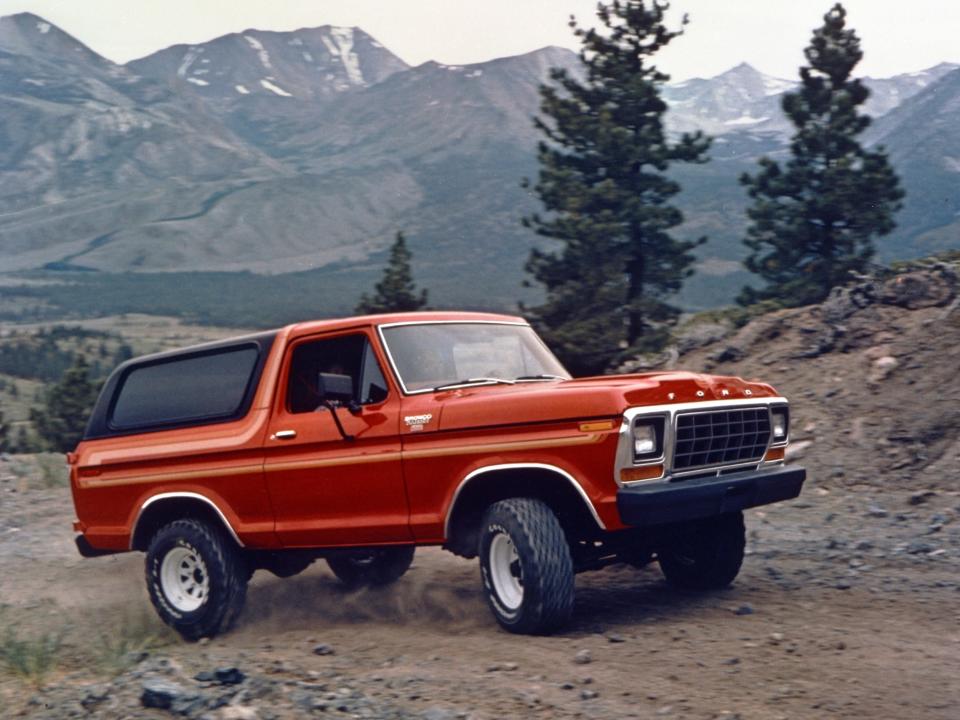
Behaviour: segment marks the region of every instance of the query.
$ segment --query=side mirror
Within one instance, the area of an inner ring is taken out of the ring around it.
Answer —
[[[352,403],[354,399],[353,381],[350,376],[341,374],[320,372],[318,376],[317,389],[321,399],[327,401],[337,401],[346,404]]]
[[[338,402],[346,405],[351,414],[358,414],[361,410],[354,398],[353,383],[351,376],[341,374],[320,372],[318,376],[317,386],[321,405],[329,410],[339,433],[345,441],[352,442],[356,437],[346,433],[339,418],[335,407],[331,402]]]

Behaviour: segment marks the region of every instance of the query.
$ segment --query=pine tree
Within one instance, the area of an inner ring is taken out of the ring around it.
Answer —
[[[524,218],[525,225],[563,245],[555,252],[533,251],[525,269],[546,288],[546,303],[527,312],[574,375],[601,373],[628,352],[657,349],[680,312],[667,301],[692,272],[694,242],[676,241],[667,231],[683,222],[682,212],[669,203],[681,188],[664,174],[672,162],[705,162],[710,140],[699,133],[668,141],[662,119],[667,108],[659,88],[670,78],[652,63],[653,56],[683,31],[666,29],[663,18],[670,5],[654,0],[619,0],[597,6],[603,31],[582,29],[572,17],[569,24],[581,42],[582,81],[560,68],[551,70],[552,83],[540,87],[542,117],[535,124],[545,136],[538,149],[540,169],[535,191],[548,214]]]
[[[745,288],[739,299],[744,304],[770,298],[790,307],[822,301],[834,286],[844,283],[852,271],[864,271],[874,252],[873,238],[891,233],[904,194],[882,148],[867,152],[855,138],[869,126],[870,118],[857,112],[870,93],[860,80],[850,76],[863,55],[857,34],[846,26],[846,11],[838,2],[824,17],[824,25],[814,31],[811,43],[804,52],[809,65],[800,68],[801,88],[784,96],[781,107],[796,128],[790,147],[791,156],[783,167],[771,158],[761,158],[759,173],[740,177],[753,201],[747,212],[750,222],[744,242],[752,251],[744,264],[768,283],[760,289]]]
[[[116,366],[134,357],[133,351],[130,345],[123,343],[118,347],[113,356],[113,364]]]
[[[17,436],[10,450],[15,453],[25,453],[34,452],[36,449],[35,444],[31,439],[25,425],[21,424],[17,434]]]
[[[0,407],[0,452],[9,452],[11,448],[12,442],[9,431],[10,430],[9,426],[5,421],[2,410]]]
[[[412,253],[407,247],[403,232],[397,232],[396,239],[390,249],[390,257],[380,282],[375,285],[375,295],[371,298],[364,292],[356,308],[356,313],[363,314],[414,311],[424,308],[427,304],[428,292],[425,290],[418,292],[412,277],[411,264]]]
[[[65,372],[60,381],[46,391],[43,407],[31,409],[31,419],[40,438],[50,449],[65,452],[73,450],[81,438],[98,393],[98,388],[90,381],[88,363],[82,355],[78,355],[73,365]]]

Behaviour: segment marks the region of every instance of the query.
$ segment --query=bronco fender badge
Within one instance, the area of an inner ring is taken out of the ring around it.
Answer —
[[[424,425],[428,424],[432,419],[432,414],[426,413],[427,414],[413,415],[404,417],[404,421],[411,431],[419,431],[423,430]]]

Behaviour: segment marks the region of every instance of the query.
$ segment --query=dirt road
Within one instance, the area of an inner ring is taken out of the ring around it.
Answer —
[[[571,629],[554,637],[518,637],[499,631],[480,598],[477,566],[432,548],[418,553],[412,570],[391,589],[354,592],[343,591],[321,562],[288,581],[258,571],[239,627],[230,634],[203,644],[187,644],[167,634],[153,615],[143,586],[141,554],[82,560],[71,544],[72,509],[67,488],[37,488],[24,468],[0,461],[0,649],[40,646],[45,638],[55,649],[37,672],[18,675],[0,660],[0,717],[138,717],[285,718],[320,716],[386,718],[741,718],[958,718],[960,712],[960,497],[954,492],[877,494],[866,489],[824,490],[813,480],[800,501],[748,514],[749,553],[740,577],[729,591],[689,596],[668,589],[655,566],[639,571],[621,566],[578,576],[575,618]],[[145,709],[145,702],[170,709]]]

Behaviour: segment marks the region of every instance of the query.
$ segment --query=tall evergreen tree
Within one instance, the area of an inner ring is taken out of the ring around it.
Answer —
[[[16,453],[27,453],[36,451],[35,443],[32,442],[28,432],[26,426],[21,424],[16,437],[13,442],[10,451]]]
[[[863,56],[857,34],[846,26],[846,11],[838,2],[824,17],[824,24],[814,31],[812,41],[804,52],[809,64],[800,68],[801,88],[784,96],[781,107],[796,128],[790,147],[791,156],[783,167],[771,158],[761,158],[759,173],[740,177],[753,201],[747,212],[750,222],[745,243],[752,251],[744,264],[768,283],[761,289],[744,288],[739,300],[746,304],[763,299],[775,299],[790,307],[824,300],[833,287],[844,282],[852,271],[863,271],[874,252],[873,238],[891,233],[904,194],[882,148],[867,152],[856,139],[868,126],[871,118],[858,112],[870,92],[851,72]]]
[[[356,313],[363,314],[412,311],[420,310],[427,305],[428,290],[418,291],[413,280],[411,266],[412,252],[408,249],[403,232],[397,232],[395,241],[391,247],[389,260],[380,282],[375,285],[375,295],[371,298],[364,292],[356,308]]]
[[[653,65],[653,56],[683,31],[667,29],[663,21],[669,5],[658,0],[618,0],[598,6],[597,15],[604,28],[584,30],[571,18],[570,25],[581,42],[582,80],[561,69],[551,70],[552,83],[540,87],[542,117],[535,123],[546,139],[538,145],[539,177],[534,189],[547,215],[534,214],[523,221],[540,235],[563,243],[556,252],[533,250],[526,269],[546,290],[546,302],[528,312],[574,375],[603,372],[627,352],[659,348],[680,311],[667,301],[692,272],[694,242],[678,241],[668,231],[683,222],[681,212],[669,203],[681,188],[664,174],[672,162],[705,162],[709,140],[700,133],[684,135],[673,143],[667,139],[662,118],[667,108],[659,89],[670,77]]]
[[[65,452],[73,450],[81,438],[98,393],[98,387],[89,379],[89,367],[83,355],[78,355],[73,365],[64,374],[59,382],[46,390],[43,407],[31,409],[31,419],[37,432],[43,443],[53,450]]]

